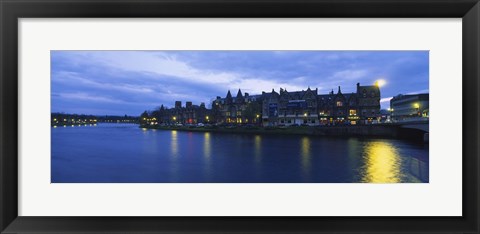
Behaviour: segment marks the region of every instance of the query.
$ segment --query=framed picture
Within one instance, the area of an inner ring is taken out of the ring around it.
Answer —
[[[429,232],[478,233],[478,107],[479,1],[299,1],[238,2],[196,1],[37,1],[2,1],[1,51],[1,192],[0,233],[55,232],[133,233],[228,232]]]

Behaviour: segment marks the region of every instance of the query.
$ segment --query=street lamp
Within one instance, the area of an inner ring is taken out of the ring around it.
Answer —
[[[382,79],[380,79],[376,81],[375,84],[376,86],[381,87],[385,85],[386,83],[386,81]]]
[[[419,103],[414,103],[414,108],[416,109],[417,115],[420,115],[419,110],[419,105],[420,107]]]

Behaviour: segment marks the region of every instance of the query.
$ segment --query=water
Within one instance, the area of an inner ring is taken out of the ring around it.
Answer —
[[[142,129],[132,124],[99,124],[95,126],[72,126],[52,128],[52,183],[59,183],[166,183],[238,183],[349,183],[372,182],[376,183],[419,182],[429,182],[428,144],[388,139],[334,138],[309,136],[273,135],[255,135],[155,130]]]

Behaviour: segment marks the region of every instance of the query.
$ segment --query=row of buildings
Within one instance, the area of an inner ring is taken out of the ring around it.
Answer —
[[[149,114],[145,112],[141,117],[141,121],[151,124],[196,124],[200,123],[223,124],[251,124],[267,126],[276,126],[305,125],[314,126],[318,125],[353,124],[366,124],[375,122],[381,118],[380,107],[380,90],[378,85],[361,85],[357,83],[355,92],[344,94],[339,86],[337,92],[332,91],[327,94],[319,94],[317,89],[308,88],[301,91],[290,91],[281,88],[278,92],[274,90],[254,95],[243,93],[240,89],[234,97],[229,90],[224,98],[218,96],[213,100],[211,109],[206,109],[204,102],[197,106],[188,101],[184,107],[180,101],[175,102],[175,108],[164,108],[163,105],[157,110]]]
[[[307,125],[311,126],[320,125],[345,123],[346,122],[352,124],[373,122],[380,115],[380,91],[378,85],[365,86],[361,86],[358,82],[355,93],[342,93],[340,86],[335,94],[333,90],[327,94],[319,94],[317,89],[311,89],[309,86],[306,90],[298,91],[290,91],[280,88],[279,93],[274,90],[257,95],[242,94],[240,89],[235,98],[228,92],[225,98],[217,97],[212,104],[212,112],[215,113],[215,119],[217,122],[230,123],[257,123],[261,122],[263,126],[296,125]]]

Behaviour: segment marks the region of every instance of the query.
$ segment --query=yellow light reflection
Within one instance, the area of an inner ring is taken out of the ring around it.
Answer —
[[[177,132],[176,130],[172,130],[171,133],[171,152],[174,157],[176,157],[178,153],[178,143]]]
[[[309,137],[303,137],[301,140],[301,158],[302,170],[305,177],[309,177],[311,166],[311,142]]]
[[[361,182],[376,183],[395,183],[400,182],[400,157],[398,153],[396,148],[389,143],[383,142],[377,141],[379,142],[371,142],[366,145],[366,170]]]
[[[205,132],[204,137],[204,145],[203,147],[205,159],[210,159],[211,155],[211,141],[210,134],[209,132]]]
[[[255,135],[254,144],[254,152],[255,162],[257,165],[260,164],[261,158],[261,140],[262,140],[260,135]]]

